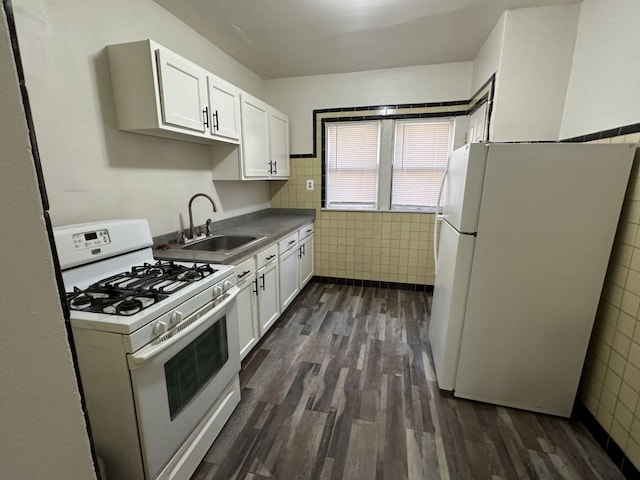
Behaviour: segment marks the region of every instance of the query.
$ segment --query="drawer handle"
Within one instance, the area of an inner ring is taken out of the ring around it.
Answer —
[[[276,257],[276,256],[277,255],[273,254],[267,257],[266,258],[266,259],[264,260],[269,261]]]
[[[250,273],[250,269],[249,271],[243,271],[243,273],[242,274],[238,274],[238,279],[240,279],[244,277],[248,274]]]
[[[290,245],[291,245],[297,242],[295,241],[297,240],[292,240],[287,243]]]
[[[311,229],[309,229],[305,231],[307,232],[305,233],[310,233],[314,230]]]

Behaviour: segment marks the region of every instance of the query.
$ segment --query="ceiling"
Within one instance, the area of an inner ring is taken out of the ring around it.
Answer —
[[[265,79],[357,71],[396,67],[466,61],[472,60],[504,11],[510,9],[576,3],[580,0],[187,0],[154,0],[159,4],[200,33],[232,57]]]

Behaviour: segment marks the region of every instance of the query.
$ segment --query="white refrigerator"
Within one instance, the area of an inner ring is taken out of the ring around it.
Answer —
[[[455,396],[567,417],[571,413],[604,280],[636,147],[625,144],[469,144],[450,154],[441,214],[437,216],[440,236],[435,238],[437,265],[429,334],[439,388],[454,391]]]

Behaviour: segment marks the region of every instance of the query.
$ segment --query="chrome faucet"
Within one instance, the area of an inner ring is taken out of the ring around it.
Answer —
[[[194,199],[201,196],[207,198],[211,203],[213,207],[213,212],[217,212],[217,208],[215,204],[213,199],[208,195],[204,193],[198,193],[193,195],[189,201],[188,205],[189,215],[189,239],[193,239],[195,236],[195,230],[193,221],[192,206]],[[207,228],[208,233],[209,228]]]

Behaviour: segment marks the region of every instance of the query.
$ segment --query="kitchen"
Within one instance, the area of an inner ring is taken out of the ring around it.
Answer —
[[[492,140],[558,140],[619,128],[639,122],[636,81],[639,67],[631,45],[637,44],[638,7],[624,1],[613,7],[592,1],[573,6],[514,13],[500,22],[473,61],[376,72],[266,80],[239,65],[158,5],[142,1],[103,5],[80,2],[14,2],[24,66],[54,225],[61,225],[100,218],[148,218],[155,235],[186,227],[187,201],[195,192],[210,192],[228,217],[269,207],[319,208],[319,189],[309,192],[303,186],[307,177],[320,184],[320,166],[318,157],[292,159],[291,180],[282,182],[211,183],[210,151],[205,146],[119,132],[116,128],[105,45],[150,37],[290,114],[292,155],[313,153],[311,110],[320,108],[468,99],[500,65]],[[3,383],[18,395],[3,397],[3,412],[21,420],[7,423],[1,449],[19,464],[36,455],[44,478],[58,464],[63,478],[90,478],[81,473],[87,462],[72,367],[65,349],[66,337],[59,332],[61,313],[51,316],[56,294],[43,304],[26,306],[21,293],[10,290],[7,300],[20,318],[21,329],[3,336]],[[638,194],[630,190],[606,287],[605,299],[588,362],[582,401],[628,457],[638,465],[636,356],[634,332],[639,297],[633,279]],[[32,258],[33,269],[48,258],[41,217],[36,210],[38,199],[25,193],[27,149],[16,140],[24,136],[23,119],[3,115],[8,124],[2,133],[2,150],[24,160],[3,176],[3,215],[17,227],[3,232],[3,263],[19,266]],[[374,231],[374,214],[318,212],[316,275],[343,278],[382,278],[391,282],[433,284],[433,266],[410,270],[409,256],[400,252],[388,258],[405,258],[406,268],[380,265],[381,276],[370,276],[376,268],[363,257],[344,262],[337,258],[342,244],[332,245],[329,238],[355,239],[357,230],[364,236]],[[48,448],[60,438],[73,439],[67,449],[85,453],[74,457],[80,466],[67,476],[62,453]],[[402,214],[401,221],[429,232],[428,216]],[[195,205],[195,218],[207,219],[211,214],[205,203]],[[10,64],[10,50],[3,38],[3,65]],[[637,142],[632,132],[628,138],[610,132],[604,137]],[[358,89],[358,80],[375,85],[375,90]],[[26,239],[33,238],[29,259],[24,256]],[[36,270],[39,278],[52,278],[50,270]],[[53,291],[54,283],[43,280],[40,288]],[[27,358],[18,345],[32,345]],[[52,409],[59,413],[54,419],[43,415]],[[549,31],[540,30],[551,23],[557,27]],[[539,32],[523,38],[521,32]]]

